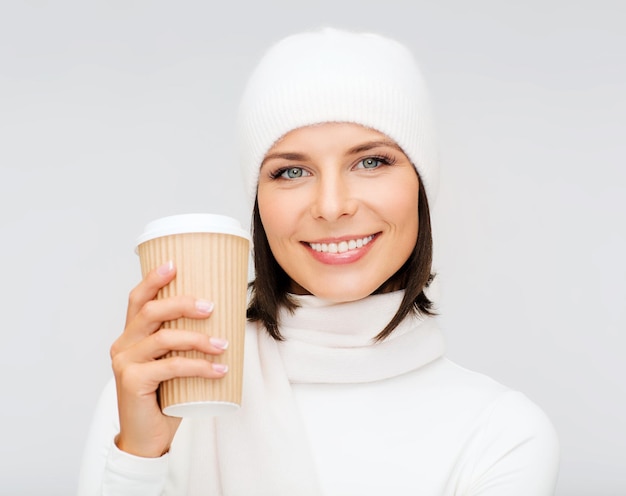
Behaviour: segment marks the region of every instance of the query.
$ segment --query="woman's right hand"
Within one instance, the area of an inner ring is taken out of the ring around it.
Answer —
[[[130,293],[125,330],[113,344],[110,351],[117,390],[120,432],[116,439],[117,448],[135,455],[145,457],[158,457],[168,451],[181,419],[163,415],[157,401],[157,390],[160,382],[177,377],[202,377],[219,380],[226,372],[225,367],[207,360],[176,357],[160,358],[170,351],[196,350],[213,355],[222,354],[227,345],[223,340],[211,338],[198,332],[179,329],[161,329],[162,323],[183,317],[201,319],[209,318],[213,305],[205,300],[199,300],[189,296],[178,296],[155,300],[157,292],[175,277],[176,268],[169,262],[150,272]]]

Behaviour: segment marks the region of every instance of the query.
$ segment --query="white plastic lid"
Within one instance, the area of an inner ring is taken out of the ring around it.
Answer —
[[[149,222],[144,228],[143,233],[136,239],[136,246],[138,246],[146,241],[160,237],[177,234],[190,233],[220,233],[234,235],[250,240],[250,234],[242,228],[238,220],[224,215],[200,213],[192,213],[188,214],[176,215],[165,217]]]

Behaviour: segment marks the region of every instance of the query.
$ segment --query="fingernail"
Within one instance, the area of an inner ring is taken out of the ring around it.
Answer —
[[[214,304],[211,302],[207,300],[196,300],[195,305],[196,309],[201,313],[207,314],[211,312],[214,308]]]
[[[172,272],[172,271],[174,267],[173,261],[170,260],[164,264],[157,268],[157,273],[162,276],[165,276]]]
[[[228,370],[228,365],[217,363],[212,363],[212,366],[213,370],[219,373],[226,373]]]
[[[228,348],[229,342],[225,339],[212,337],[210,340],[211,344],[216,347],[220,349],[224,350]]]

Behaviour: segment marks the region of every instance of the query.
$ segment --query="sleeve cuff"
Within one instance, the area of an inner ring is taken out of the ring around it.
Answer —
[[[104,494],[127,495],[160,495],[166,483],[169,461],[169,453],[157,458],[144,458],[127,453],[119,449],[112,440],[106,465],[104,485]]]

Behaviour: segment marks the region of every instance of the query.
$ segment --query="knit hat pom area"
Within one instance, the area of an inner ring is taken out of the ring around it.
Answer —
[[[375,33],[359,33],[329,28],[296,34],[283,39],[269,49],[253,71],[243,95],[239,110],[239,145],[243,174],[249,196],[255,199],[260,165],[265,155],[280,138],[291,131],[305,126],[327,122],[346,122],[359,124],[377,130],[392,139],[400,146],[419,172],[430,202],[434,201],[438,185],[438,154],[427,89],[419,69],[410,51],[399,42]]]

